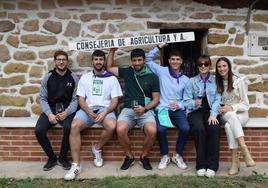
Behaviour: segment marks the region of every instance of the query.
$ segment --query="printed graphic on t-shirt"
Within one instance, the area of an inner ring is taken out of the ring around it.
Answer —
[[[103,81],[104,80],[93,80],[93,82],[92,95],[101,96],[102,95]]]

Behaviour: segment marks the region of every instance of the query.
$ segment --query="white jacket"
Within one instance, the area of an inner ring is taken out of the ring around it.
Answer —
[[[245,77],[241,78],[237,77],[238,76],[233,76],[233,88],[234,88],[231,92],[227,92],[227,85],[228,81],[224,81],[224,91],[222,94],[222,100],[224,103],[232,106],[234,112],[238,112],[239,113],[248,111],[249,107],[249,103],[247,95],[248,89]]]

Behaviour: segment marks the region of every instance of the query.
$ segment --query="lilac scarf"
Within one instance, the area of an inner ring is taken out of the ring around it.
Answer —
[[[99,78],[109,77],[113,75],[111,72],[105,71],[101,74],[103,75],[96,75],[94,69],[93,71],[94,77],[101,77]]]
[[[204,79],[200,74],[200,78],[203,80],[204,84],[204,96],[206,96],[206,83],[210,76],[210,73],[208,73],[208,74]]]
[[[183,77],[183,73],[181,70],[179,73],[175,73],[172,69],[171,71],[171,68],[169,68],[169,73],[172,77],[177,79],[177,83],[179,84],[179,79],[182,75]]]

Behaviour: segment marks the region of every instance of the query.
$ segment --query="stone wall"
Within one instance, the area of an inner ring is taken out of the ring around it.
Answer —
[[[216,6],[209,6],[189,0],[169,0],[165,1],[153,0],[48,0],[0,0],[0,7],[0,117],[26,117],[39,115],[40,111],[38,96],[41,80],[45,73],[53,67],[52,57],[55,50],[60,49],[67,50],[71,60],[70,69],[80,75],[90,69],[90,56],[92,52],[86,52],[68,51],[68,42],[84,40],[134,36],[159,33],[159,29],[150,27],[149,22],[158,22],[168,24],[178,24],[177,29],[182,29],[184,24],[192,24],[195,28],[201,24],[208,25],[208,32],[206,50],[215,62],[219,56],[226,56],[232,60],[234,72],[240,75],[248,75],[249,81],[250,117],[268,117],[268,57],[248,57],[247,52],[248,37],[245,32],[247,9],[226,9]],[[252,10],[250,33],[267,33],[268,21],[268,11]],[[117,54],[115,63],[120,66],[127,65],[129,61],[129,52],[132,48],[122,48]],[[146,51],[153,46],[145,46]]]

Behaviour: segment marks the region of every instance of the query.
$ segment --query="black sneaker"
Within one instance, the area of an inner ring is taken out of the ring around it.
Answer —
[[[52,160],[48,159],[47,163],[43,166],[43,170],[46,171],[48,171],[54,168],[57,164],[57,160]]]
[[[59,166],[62,166],[63,169],[66,170],[70,170],[71,166],[71,163],[67,160],[60,160],[59,158],[58,163]]]
[[[149,158],[148,159],[145,155],[143,158],[140,158],[140,162],[141,164],[145,170],[152,170],[152,167],[150,163]]]
[[[130,157],[126,156],[122,165],[120,168],[122,170],[127,170],[130,166],[134,165],[135,161],[134,157],[132,158],[128,158]]]

